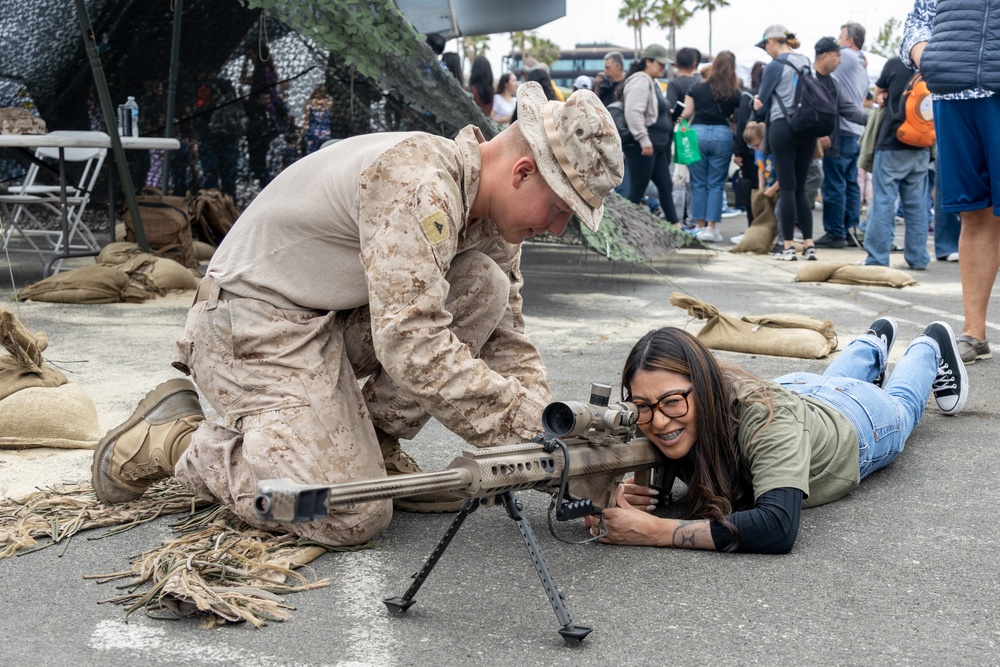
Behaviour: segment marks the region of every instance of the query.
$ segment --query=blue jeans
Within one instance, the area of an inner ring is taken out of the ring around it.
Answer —
[[[937,172],[934,185],[934,238],[935,258],[944,259],[950,254],[958,251],[958,241],[961,229],[961,221],[959,215],[955,213],[944,213],[943,208],[942,179],[941,174]]]
[[[858,436],[860,473],[862,479],[895,460],[900,455],[911,432],[922,416],[938,369],[939,347],[933,339],[922,334],[912,341],[882,389],[870,383],[887,367],[887,351],[881,339],[871,335],[866,335],[852,341],[822,375],[800,372],[786,375],[774,380],[789,391],[814,398],[835,408],[851,422]]]
[[[928,237],[929,213],[926,203],[929,149],[904,150],[876,150],[873,171],[873,199],[864,242],[865,250],[869,253],[865,264],[887,266],[895,231],[894,213],[897,194],[902,199],[905,224],[904,257],[911,268],[923,270],[931,260],[926,248]]]
[[[627,197],[629,193],[630,183],[630,178],[628,165],[628,161],[626,159],[624,162],[623,177],[622,181],[614,190],[615,192],[623,197]]]
[[[839,155],[828,157],[824,156],[822,161],[823,169],[822,195],[823,199],[823,224],[825,232],[833,237],[845,238],[847,227],[857,227],[859,223],[861,199],[857,176],[857,168],[860,149],[859,136],[847,133],[840,133]]]
[[[725,185],[732,156],[733,136],[732,131],[728,125],[709,125],[697,124],[690,126],[696,131],[701,160],[689,165],[691,184],[691,217],[696,220],[703,220],[711,222],[720,222],[725,195]]]

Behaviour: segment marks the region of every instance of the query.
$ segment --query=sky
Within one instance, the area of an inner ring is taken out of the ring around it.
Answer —
[[[865,26],[871,41],[889,18],[896,17],[902,24],[913,5],[913,0],[846,0],[828,3],[814,0],[730,0],[731,5],[718,10],[712,14],[712,49],[716,52],[726,49],[733,51],[740,62],[750,65],[756,60],[770,60],[763,51],[754,47],[768,25],[779,23],[796,33],[803,46],[800,51],[812,58],[814,44],[822,36],[838,36],[841,25],[849,21],[858,22]],[[563,49],[573,48],[577,43],[605,42],[631,48],[634,42],[632,30],[617,16],[622,0],[566,0],[567,16],[535,29],[537,33],[551,40]],[[677,47],[692,46],[707,54],[709,50],[709,20],[707,11],[698,11],[677,33]],[[492,35],[488,56],[493,66],[495,75],[499,76],[501,59],[511,49],[508,35]],[[658,43],[668,46],[667,30],[654,26],[643,29],[643,44]]]

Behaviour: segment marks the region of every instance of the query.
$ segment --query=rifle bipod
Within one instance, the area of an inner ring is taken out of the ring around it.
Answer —
[[[569,645],[580,642],[591,632],[593,628],[574,624],[564,603],[564,596],[557,588],[548,569],[546,562],[524,513],[522,504],[513,491],[508,491],[499,496],[510,518],[516,523],[533,564],[559,622],[562,626],[558,631]],[[384,602],[391,613],[402,613],[415,603],[414,597],[467,517],[483,503],[480,499],[469,498],[465,500],[460,510],[439,542],[421,569],[412,576],[413,582],[402,597],[386,598]]]

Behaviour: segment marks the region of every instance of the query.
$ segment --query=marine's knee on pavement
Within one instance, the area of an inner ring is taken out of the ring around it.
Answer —
[[[359,504],[352,512],[335,515],[325,520],[311,522],[307,524],[285,524],[288,530],[302,537],[329,546],[353,546],[363,544],[375,538],[387,528],[392,518],[392,500],[379,500]]]
[[[446,513],[457,512],[461,507],[463,500],[446,491],[439,491],[407,497],[394,499],[392,505],[397,510],[418,513]],[[423,471],[414,459],[401,448],[398,438],[387,433],[376,427],[376,433],[388,476],[403,475],[419,473]]]
[[[190,380],[182,378],[168,381],[158,386],[144,398],[126,421],[106,434],[95,451],[92,467],[92,481],[97,496],[103,503],[114,504],[138,499],[153,482],[173,476],[174,466],[189,444],[193,433],[205,418],[199,402],[197,392]]]

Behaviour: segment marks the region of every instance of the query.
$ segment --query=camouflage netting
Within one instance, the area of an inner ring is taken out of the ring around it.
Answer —
[[[175,195],[215,186],[231,193],[241,209],[283,168],[324,141],[375,131],[426,131],[450,137],[472,122],[491,138],[498,130],[449,74],[391,0],[188,0],[184,1],[174,129],[183,146],[170,154],[170,189]],[[0,106],[25,106],[45,120],[49,129],[105,129],[74,4],[64,0],[0,0],[0,51],[6,55],[0,67]],[[114,106],[134,95],[140,108],[140,128],[143,135],[164,134],[174,7],[169,0],[85,0]],[[610,206],[601,233],[568,235],[610,258],[645,262],[678,245],[678,239],[649,216],[633,215],[635,207]],[[139,151],[127,152],[134,186],[162,184],[163,156]],[[0,181],[16,182],[24,168],[7,157],[0,157]],[[107,223],[97,201],[90,212],[96,226]],[[215,143],[215,166],[205,168]],[[96,196],[105,197],[106,185],[98,183]],[[206,137],[225,137],[224,144]]]

